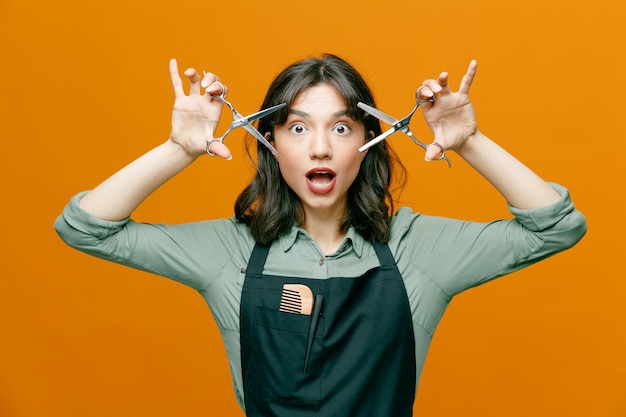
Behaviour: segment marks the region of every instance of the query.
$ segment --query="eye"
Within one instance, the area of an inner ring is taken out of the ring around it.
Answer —
[[[351,131],[351,127],[346,124],[345,124],[341,123],[343,124],[338,124],[338,125],[334,127],[333,131],[340,135],[346,135],[350,133]]]
[[[296,134],[301,134],[305,133],[306,129],[304,125],[300,124],[293,124],[289,129],[290,132]]]

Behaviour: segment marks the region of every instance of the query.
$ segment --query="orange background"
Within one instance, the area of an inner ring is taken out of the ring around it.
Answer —
[[[626,328],[623,206],[626,179],[624,134],[626,54],[625,3],[620,0],[597,0],[593,2],[549,1],[452,0],[447,2],[326,0],[303,3],[283,0],[202,2],[66,0],[62,1],[0,0],[2,153],[2,270],[0,282],[0,416],[242,416],[233,396],[224,349],[207,307],[197,293],[179,284],[92,258],[66,247],[53,232],[52,223],[72,194],[92,187],[129,161],[167,139],[173,97],[167,71],[168,59],[218,73],[230,87],[229,98],[242,113],[255,112],[271,79],[289,62],[326,51],[342,55],[360,69],[373,87],[379,106],[392,115],[403,115],[412,107],[413,93],[422,80],[448,70],[455,88],[471,57],[479,60],[479,71],[471,92],[481,129],[547,179],[566,185],[590,224],[587,236],[574,249],[513,275],[462,294],[453,301],[434,338],[415,405],[416,416],[591,416],[614,417],[626,415]],[[135,214],[136,220],[178,222],[231,215],[232,203],[252,172],[241,149],[241,132],[227,138],[235,156],[232,162],[203,158],[153,195]],[[410,171],[410,182],[402,200],[421,212],[479,220],[509,215],[501,198],[454,154],[450,171],[441,163],[423,163],[421,150],[400,134],[390,138]],[[411,125],[419,138],[431,138],[419,116]]]

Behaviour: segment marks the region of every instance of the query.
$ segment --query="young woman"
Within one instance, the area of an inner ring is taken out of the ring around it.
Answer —
[[[457,93],[450,90],[447,74],[424,81],[420,99],[435,99],[423,106],[423,114],[441,148],[457,153],[502,194],[515,218],[481,223],[425,216],[405,207],[395,210],[390,189],[401,166],[385,141],[359,153],[359,147],[382,132],[380,123],[356,107],[359,101],[375,107],[371,92],[356,70],[337,56],[327,55],[294,63],[277,76],[267,92],[262,108],[286,102],[287,107],[259,121],[258,129],[275,148],[276,154],[258,145],[256,175],[236,200],[234,218],[175,225],[138,223],[128,219],[136,207],[156,189],[207,152],[229,159],[231,153],[224,144],[212,140],[223,104],[213,97],[227,91],[215,74],[199,75],[193,68],[183,72],[191,84],[186,95],[175,60],[170,65],[175,98],[170,138],[93,189],[73,197],[55,224],[58,234],[70,245],[89,254],[174,279],[199,291],[210,307],[221,332],[228,354],[236,395],[247,416],[411,416],[416,386],[434,330],[453,295],[531,264],[574,245],[586,232],[585,218],[575,210],[565,187],[545,182],[478,130],[468,93],[477,67],[472,61]],[[441,149],[431,145],[425,159],[436,159]]]

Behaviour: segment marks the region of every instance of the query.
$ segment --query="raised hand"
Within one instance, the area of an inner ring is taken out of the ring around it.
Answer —
[[[434,96],[434,102],[421,105],[425,120],[434,134],[434,141],[441,145],[445,150],[449,149],[457,151],[466,143],[469,138],[477,132],[477,125],[473,108],[468,96],[469,91],[476,72],[477,65],[476,61],[472,60],[457,92],[452,92],[448,84],[448,72],[442,72],[436,80],[432,79],[424,80],[423,87],[420,91],[420,100],[427,100]],[[440,154],[440,148],[431,145],[424,156],[428,160],[434,159]]]
[[[196,157],[206,153],[206,144],[208,140],[212,140],[221,114],[222,102],[213,98],[212,95],[220,95],[226,89],[215,74],[205,73],[202,78],[195,69],[190,68],[184,71],[184,75],[189,81],[189,94],[185,93],[182,80],[180,76],[176,59],[171,59],[169,66],[171,79],[175,95],[175,100],[172,115],[172,129],[169,138],[184,149],[189,155]],[[223,143],[213,142],[210,151],[215,154],[227,159],[231,157],[231,152]],[[205,93],[201,94],[204,87]]]

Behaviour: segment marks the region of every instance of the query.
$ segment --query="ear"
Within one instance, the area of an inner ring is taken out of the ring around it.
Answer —
[[[274,139],[273,141],[271,132],[266,132],[264,136],[265,139],[274,146],[275,146]],[[277,155],[275,154],[271,154],[273,155],[275,159],[277,159]]]
[[[367,140],[366,142],[373,139],[375,136],[374,132],[371,130],[367,133],[366,138],[367,136]],[[362,152],[361,151],[362,156],[362,160],[365,158],[369,150],[369,148]]]

